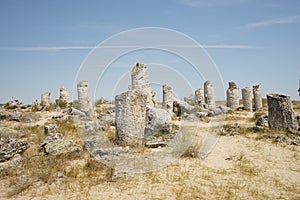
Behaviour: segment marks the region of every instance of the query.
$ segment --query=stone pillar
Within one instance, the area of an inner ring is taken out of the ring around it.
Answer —
[[[298,123],[292,107],[292,103],[290,97],[290,96],[283,95],[277,94],[269,94],[267,95],[268,107],[268,124],[270,129],[283,130],[297,130],[298,128]]]
[[[171,87],[165,84],[163,84],[163,100],[162,105],[164,109],[168,111],[168,113],[172,115],[173,113],[173,104],[174,100],[173,91]]]
[[[211,109],[215,108],[214,90],[214,88],[212,84],[211,85],[210,81],[206,81],[204,84],[204,91],[205,103],[206,103],[208,108]]]
[[[133,68],[131,72],[131,82],[132,82],[131,86],[132,90],[138,90],[145,94],[147,98],[146,101],[146,105],[149,106],[153,106],[154,104],[152,100],[152,93],[151,89],[150,84],[148,73],[148,69],[146,65],[142,63],[138,62]]]
[[[116,141],[118,145],[127,146],[138,146],[144,144],[144,133],[146,125],[146,104],[147,96],[139,90],[130,90],[115,97],[115,103],[116,107],[115,109],[116,131]]]
[[[60,92],[59,101],[62,102],[69,103],[70,101],[70,94],[68,90],[66,89],[68,88],[62,87],[60,88]]]
[[[257,85],[253,86],[253,91],[254,103],[254,107],[255,111],[261,110],[263,106],[261,105],[263,105],[262,102],[262,97],[260,87],[260,85]]]
[[[204,108],[205,106],[204,90],[205,89],[200,88],[196,90],[195,91],[195,100],[196,106],[197,104],[200,108]]]
[[[253,112],[251,111],[253,110],[252,105],[252,88],[248,87],[246,87],[242,89],[242,98],[243,102],[244,110],[249,111]]]
[[[227,90],[227,106],[234,110],[238,108],[239,106],[239,93],[238,88],[235,82],[229,82],[229,88]]]
[[[43,93],[41,96],[41,105],[48,106],[51,104],[51,93],[49,92],[45,92],[47,93]]]
[[[89,96],[88,81],[84,80],[77,84],[78,102],[79,102],[80,110],[84,112],[85,113],[87,117],[92,118],[94,117],[94,111],[92,103],[90,100]]]

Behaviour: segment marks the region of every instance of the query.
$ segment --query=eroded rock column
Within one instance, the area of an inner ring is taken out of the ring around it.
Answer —
[[[132,81],[131,88],[133,90],[137,90],[141,91],[141,93],[145,94],[146,98],[146,105],[149,106],[153,106],[154,104],[152,98],[152,93],[150,85],[149,77],[148,73],[148,69],[146,65],[142,63],[138,62],[133,68],[131,72],[131,83]]]
[[[167,110],[169,114],[173,114],[173,102],[174,100],[173,91],[171,87],[165,84],[163,86],[163,100],[162,105],[165,110]]]
[[[146,123],[146,106],[147,96],[139,90],[130,90],[115,97],[116,113],[116,140],[117,144],[124,146],[138,146],[144,144],[144,134]]]
[[[62,87],[60,88],[60,92],[59,101],[62,102],[69,103],[70,101],[70,94],[68,90],[66,89],[68,88]]]
[[[263,105],[262,102],[262,97],[260,87],[260,85],[254,85],[253,88],[254,105],[255,112],[256,111],[261,110],[263,106],[261,105]]]
[[[239,93],[238,88],[235,82],[229,82],[229,88],[227,90],[227,106],[231,108],[232,109],[237,109],[239,106]]]
[[[45,92],[47,93],[43,93],[41,96],[41,105],[48,106],[51,104],[51,93],[49,92]]]
[[[268,107],[268,124],[270,129],[283,130],[297,130],[298,128],[298,123],[292,107],[292,103],[290,97],[290,96],[278,94],[269,94],[267,95]]]
[[[252,88],[248,87],[246,87],[242,89],[242,98],[243,102],[244,110],[248,111],[252,111],[253,107],[252,109]]]
[[[195,100],[196,106],[197,104],[200,108],[204,108],[205,106],[204,90],[205,89],[200,88],[196,90],[195,91]]]
[[[215,103],[214,92],[214,88],[212,84],[211,85],[210,81],[206,81],[204,84],[204,93],[205,103],[206,103],[208,108],[211,109],[215,108]]]
[[[88,81],[84,80],[77,84],[78,102],[79,102],[80,110],[85,113],[87,117],[92,118],[94,117],[94,111],[92,103],[90,100],[89,96]]]

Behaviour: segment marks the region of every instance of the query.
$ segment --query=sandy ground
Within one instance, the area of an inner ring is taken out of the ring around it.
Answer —
[[[238,136],[221,136],[209,155],[205,159],[201,159],[190,157],[182,157],[165,167],[156,171],[117,178],[112,181],[104,180],[87,186],[80,183],[86,180],[79,177],[75,179],[67,177],[58,179],[50,184],[39,182],[35,182],[28,188],[22,192],[11,197],[10,199],[124,199],[300,199],[300,147],[286,144],[274,143],[271,140],[265,139],[258,140],[250,136],[236,135]],[[9,179],[0,180],[0,199],[8,199],[5,196],[9,190]],[[232,123],[237,122],[248,126],[255,123],[245,120],[235,120],[226,123]],[[201,122],[204,128],[210,127],[208,123]],[[244,118],[250,118],[252,114],[244,114]],[[203,134],[200,127],[198,134]],[[40,120],[46,120],[46,116]]]

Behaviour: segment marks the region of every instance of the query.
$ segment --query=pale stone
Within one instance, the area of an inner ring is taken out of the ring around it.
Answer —
[[[170,133],[172,128],[172,120],[170,114],[164,109],[152,107],[148,107],[146,108],[147,122],[147,127],[146,125],[147,132],[154,133],[160,132],[163,133]]]
[[[209,109],[213,109],[215,106],[214,90],[214,88],[212,84],[211,85],[210,81],[206,81],[204,84],[204,92],[205,102],[207,106]]]
[[[168,111],[168,113],[173,114],[173,102],[174,100],[173,91],[171,87],[165,84],[163,86],[163,100],[162,105],[164,109]]]
[[[200,108],[204,108],[205,106],[204,90],[205,89],[200,88],[196,90],[195,91],[195,100],[196,106],[197,104]]]
[[[88,81],[84,80],[80,82],[77,85],[78,100],[79,104],[80,110],[85,113],[87,117],[92,118],[94,117],[94,111],[92,103],[90,100],[89,93],[88,85]]]
[[[229,88],[227,90],[227,106],[234,110],[238,108],[239,106],[239,93],[238,88],[235,82],[229,82]]]
[[[69,103],[70,101],[70,94],[68,90],[66,89],[68,88],[62,87],[60,88],[60,92],[59,101],[62,102]]]
[[[253,107],[252,109],[252,88],[246,87],[242,89],[242,98],[243,102],[244,110],[251,111],[252,111]]]
[[[130,90],[128,91],[116,96],[115,99],[116,129],[116,140],[117,144],[124,146],[138,146],[144,144],[144,132],[146,124],[146,107],[147,97],[144,93],[139,90]]]
[[[51,103],[51,93],[49,92],[45,92],[47,93],[43,93],[41,96],[41,104],[45,106],[49,106]]]
[[[292,107],[292,103],[290,97],[290,96],[278,94],[269,94],[267,95],[268,107],[268,124],[270,129],[283,130],[297,130],[298,128],[298,123]]]
[[[257,85],[253,86],[253,91],[254,103],[254,107],[255,111],[261,110],[263,106],[262,101],[262,96],[260,88],[260,85]]]
[[[142,63],[138,62],[133,68],[131,72],[131,83],[132,81],[131,87],[130,89],[134,90],[138,90],[145,94],[146,98],[146,105],[148,106],[152,106],[154,105],[152,97],[152,91],[150,85],[149,77],[148,73],[148,69],[146,65]]]

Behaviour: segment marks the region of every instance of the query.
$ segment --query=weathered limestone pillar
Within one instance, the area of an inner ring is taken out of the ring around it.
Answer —
[[[146,104],[147,96],[138,90],[130,90],[115,97],[115,102],[116,108],[115,107],[116,132],[116,140],[117,144],[124,146],[138,146],[144,144],[144,134],[146,123]]]
[[[270,129],[283,130],[297,130],[298,128],[298,123],[292,107],[292,103],[290,97],[290,96],[283,95],[277,94],[267,94],[268,108],[268,124]]]
[[[260,85],[254,85],[253,88],[254,105],[255,111],[257,111],[261,109],[262,109],[262,97],[260,87]]]
[[[205,102],[207,105],[209,109],[215,108],[214,90],[214,88],[212,84],[211,85],[210,81],[206,81],[204,84],[204,92]]]
[[[68,90],[66,89],[68,88],[62,87],[60,88],[60,92],[59,101],[62,102],[69,103],[70,101],[70,94]]]
[[[239,93],[238,88],[235,82],[229,82],[229,88],[227,90],[227,106],[233,109],[237,109],[239,106]]]
[[[41,96],[41,105],[48,106],[51,104],[51,93],[49,92],[45,92],[47,93],[43,93]]]
[[[253,110],[252,105],[252,88],[248,87],[246,87],[242,89],[242,98],[243,102],[244,110],[249,111],[253,112],[251,111]]]
[[[174,100],[173,91],[171,87],[165,84],[163,84],[163,100],[162,105],[164,109],[168,111],[168,113],[172,115],[173,113],[173,104]]]
[[[77,84],[78,102],[79,102],[80,110],[84,112],[85,113],[87,117],[92,118],[94,117],[94,111],[92,103],[90,100],[89,96],[88,81],[84,80]]]
[[[205,89],[200,88],[196,90],[195,91],[195,101],[197,105],[201,108],[204,108],[205,106],[204,90]]]
[[[152,93],[151,89],[150,84],[148,73],[148,69],[146,65],[142,63],[138,62],[133,68],[131,72],[131,82],[132,82],[131,86],[132,90],[138,90],[145,94],[147,98],[146,101],[146,105],[149,106],[153,106],[154,104],[152,100]]]

